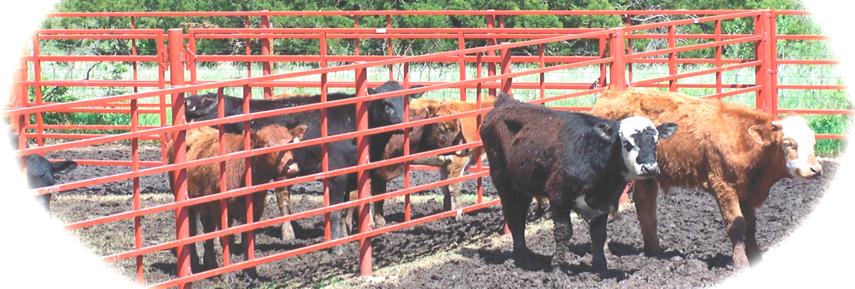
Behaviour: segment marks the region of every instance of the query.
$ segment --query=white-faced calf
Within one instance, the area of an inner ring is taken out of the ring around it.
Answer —
[[[822,167],[817,161],[814,153],[815,135],[802,117],[791,116],[778,121],[775,116],[740,105],[724,103],[718,100],[700,99],[670,92],[634,89],[625,91],[607,91],[594,105],[592,113],[599,116],[614,119],[635,115],[647,116],[657,122],[676,122],[682,129],[670,140],[661,145],[657,155],[661,172],[657,178],[636,183],[633,195],[644,241],[645,254],[656,255],[661,253],[657,232],[656,207],[656,198],[659,188],[681,187],[702,189],[713,195],[719,205],[729,238],[732,244],[734,266],[738,268],[749,266],[749,262],[758,260],[761,253],[756,240],[756,209],[765,201],[772,186],[781,179],[790,177],[811,178],[821,175]]]
[[[587,114],[556,111],[542,106],[519,102],[500,94],[493,110],[488,114],[480,131],[490,167],[491,177],[501,200],[504,217],[513,237],[513,257],[519,266],[535,268],[544,265],[545,261],[535,255],[527,248],[524,233],[526,217],[533,197],[549,199],[554,227],[554,235],[556,246],[553,263],[560,262],[563,255],[569,251],[569,241],[572,234],[570,212],[575,211],[589,221],[591,236],[594,269],[606,269],[604,249],[608,211],[616,206],[623,187],[631,180],[655,177],[659,170],[656,160],[656,145],[659,140],[671,136],[678,128],[673,122],[655,126],[648,118],[632,117],[616,121],[598,118]]]

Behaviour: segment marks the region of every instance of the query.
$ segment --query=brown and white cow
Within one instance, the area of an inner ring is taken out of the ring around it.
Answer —
[[[734,267],[743,268],[759,260],[761,253],[756,240],[756,210],[767,198],[771,187],[779,180],[792,177],[811,178],[821,174],[822,168],[814,156],[815,135],[802,117],[790,116],[778,121],[775,116],[740,105],[724,103],[719,100],[700,99],[676,93],[637,89],[624,91],[605,91],[593,108],[592,113],[605,118],[618,119],[630,116],[645,116],[656,122],[676,122],[681,129],[670,139],[661,143],[657,155],[661,173],[656,179],[636,182],[633,195],[644,242],[644,252],[650,256],[662,253],[657,234],[656,199],[659,187],[666,189],[674,187],[697,188],[710,192],[718,203],[732,247]]]

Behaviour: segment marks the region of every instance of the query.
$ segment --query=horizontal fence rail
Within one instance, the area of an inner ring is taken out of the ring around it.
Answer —
[[[775,22],[782,17],[803,17],[806,12],[763,10],[683,10],[675,11],[309,11],[53,13],[50,18],[128,17],[129,29],[63,29],[39,30],[34,36],[31,50],[24,56],[12,100],[4,110],[13,129],[20,132],[18,156],[43,155],[111,143],[128,144],[131,152],[128,160],[76,159],[83,166],[128,166],[127,171],[68,182],[33,190],[35,194],[60,194],[118,182],[132,182],[132,209],[102,213],[66,224],[68,231],[133,221],[134,247],[127,250],[107,253],[102,259],[110,263],[133,260],[136,280],[153,288],[189,288],[192,282],[358,241],[361,274],[372,274],[371,237],[495,206],[499,199],[484,192],[483,179],[489,173],[479,162],[464,175],[419,185],[410,185],[410,171],[429,168],[409,164],[415,160],[477,148],[482,142],[472,141],[430,151],[409,152],[409,133],[404,133],[404,156],[369,162],[367,137],[383,133],[407,132],[415,127],[485,115],[492,107],[482,103],[501,90],[526,101],[569,111],[588,111],[596,96],[607,88],[648,87],[674,91],[703,90],[704,97],[730,99],[748,96],[758,109],[771,113],[796,113],[812,115],[854,115],[850,107],[829,109],[780,106],[784,91],[842,91],[846,87],[836,84],[781,83],[780,66],[828,66],[838,64],[834,59],[782,59],[778,44],[796,41],[826,41],[825,37],[814,35],[780,35]],[[227,215],[226,201],[235,198],[246,198],[247,220],[252,220],[252,194],[314,181],[323,183],[323,206],[235,226],[219,219],[221,230],[190,236],[188,208],[211,202],[220,203],[220,213]],[[242,97],[246,105],[251,98],[273,98],[276,91],[316,91],[323,102],[251,113],[247,104],[242,114],[192,122],[184,120],[184,98],[190,94],[215,91],[220,99],[227,94]],[[409,95],[414,93],[445,94],[444,98],[477,103],[477,109],[412,121],[406,104],[403,123],[369,128],[364,108],[369,101]],[[252,149],[248,127],[255,119],[319,110],[322,118],[321,137],[283,145]],[[252,185],[251,157],[315,146],[322,147],[321,172]],[[324,240],[256,258],[254,231],[312,217],[323,217]],[[421,191],[468,181],[476,181],[476,201],[456,210],[443,211],[416,218],[412,217],[410,196]],[[186,169],[242,159],[248,173],[243,187],[230,190],[223,186],[227,173],[220,169],[220,193],[192,198],[187,190]],[[221,148],[218,155],[187,161],[185,139],[187,130],[208,126],[220,127],[219,142],[223,142],[224,124],[243,124],[243,150],[227,153]],[[504,28],[504,17],[533,15],[607,15],[625,17],[626,25],[616,28]],[[123,63],[130,66],[129,79],[77,79],[43,79],[42,70],[48,63]],[[231,260],[229,243],[223,244],[221,267],[203,272],[191,272],[189,252],[199,242],[236,236],[248,233],[244,260]],[[243,17],[245,27],[172,29],[137,28],[136,20],[146,17]],[[426,16],[483,16],[487,27],[459,28],[392,28],[392,17]],[[74,43],[127,41],[128,55],[51,55],[40,48],[52,40]],[[275,28],[275,17],[346,16],[354,19],[354,28]],[[404,165],[404,188],[373,196],[368,185],[368,171],[390,165]],[[141,206],[140,178],[171,173],[173,201]],[[368,206],[382,200],[390,201],[402,198],[404,203],[404,221],[380,227],[368,226]],[[146,280],[143,258],[167,250],[175,250],[176,272],[171,280]],[[175,212],[175,238],[161,242],[144,241],[142,219]],[[328,135],[326,114],[332,107],[356,106],[357,127],[354,131]],[[403,55],[395,51],[395,43],[429,39],[457,42],[457,49],[421,55]],[[117,124],[44,123],[45,115],[54,114],[128,115],[129,122]],[[357,164],[341,168],[330,168],[327,144],[351,139],[357,147]],[[339,238],[331,237],[331,214],[353,208],[358,212],[358,233]],[[356,173],[358,198],[331,204],[330,179]],[[87,90],[74,101],[45,99],[55,87],[90,89],[102,87],[123,88],[128,92],[100,95]],[[286,55],[274,53],[277,40],[317,41],[317,54]],[[206,41],[243,41],[256,44],[228,54],[203,54],[196,45]],[[247,68],[235,79],[226,80],[205,76],[200,68],[223,63],[241,63]],[[420,64],[452,67],[450,79],[414,79],[413,67]],[[554,54],[547,48],[585,40],[598,50],[596,54]],[[685,19],[656,23],[631,23],[629,15],[669,15]],[[377,86],[387,80],[397,80],[404,84],[404,90],[367,95],[367,88]],[[146,141],[160,144],[160,160],[141,160],[140,149]],[[359,17],[387,16],[385,28],[359,28]],[[361,41],[383,41],[383,55],[367,54],[359,49]],[[723,26],[738,21],[752,23],[753,33],[724,31]],[[332,53],[329,41],[355,42],[351,51]],[[330,91],[356,92],[354,97],[329,102],[325,98]],[[153,41],[156,49],[149,55],[140,55],[136,49],[141,41]],[[299,62],[308,66],[297,71],[276,71],[277,65]],[[742,58],[724,54],[724,50],[745,47],[752,57]],[[174,141],[175,162],[167,162],[165,141]],[[569,80],[564,73],[581,69],[589,79]],[[654,75],[639,75],[639,67],[652,67],[662,70]],[[725,75],[750,70],[750,77],[725,79]],[[141,77],[144,65],[155,71],[153,79]],[[844,135],[819,133],[820,139],[845,139]],[[155,124],[141,125],[142,117],[156,116]],[[259,27],[251,27],[249,17],[259,17]],[[27,147],[27,139],[35,139],[35,147]],[[699,77],[711,77],[714,81],[696,81]],[[697,56],[711,50],[713,57]]]

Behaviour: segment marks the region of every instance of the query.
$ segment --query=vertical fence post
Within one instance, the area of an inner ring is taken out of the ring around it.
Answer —
[[[319,64],[320,68],[326,68],[328,64],[326,59],[328,47],[327,44],[327,36],[325,32],[322,32],[320,38],[320,52],[321,60]],[[329,83],[328,82],[328,73],[322,73],[321,76],[320,100],[324,104],[327,100]],[[321,169],[325,174],[329,169],[329,156],[327,143],[321,143],[322,158]],[[327,111],[326,108],[321,108],[320,111],[321,122],[320,129],[321,129],[320,136],[322,138],[326,137],[328,133]],[[329,212],[324,214],[324,241],[328,241],[331,240],[331,216]],[[327,178],[322,179],[323,185],[323,206],[327,208],[330,204],[330,196],[329,179]]]
[[[190,84],[196,84],[198,79],[195,56],[194,56],[197,52],[196,37],[195,32],[190,29],[187,34],[188,38],[187,49],[189,51],[188,56],[189,56],[186,60],[186,65],[188,69],[189,73]]]
[[[610,68],[610,78],[609,85],[612,89],[621,90],[626,89],[627,86],[625,76],[626,59],[625,58],[625,31],[620,28],[615,28],[610,35],[609,45],[609,50],[610,54],[613,58]]]
[[[459,75],[459,80],[463,82],[466,78],[466,64],[465,59],[466,55],[463,54],[458,55]],[[463,32],[458,33],[458,49],[461,50],[465,49],[465,40]],[[459,101],[466,101],[466,87],[459,87]]]
[[[483,178],[478,176],[476,183],[476,203],[481,204],[483,201]],[[475,78],[481,78],[482,74],[482,61],[483,53],[476,53],[476,67]],[[482,83],[478,82],[476,86],[476,104],[479,111],[482,107]],[[480,131],[482,120],[482,114],[478,114],[476,117],[476,131]],[[476,172],[481,172],[482,165],[480,161],[475,164]],[[476,134],[476,141],[480,141],[480,134]],[[479,158],[481,156],[476,156]]]
[[[411,201],[410,194],[404,194],[404,221],[406,222],[411,220]],[[403,185],[404,189],[409,188],[411,184],[410,171],[410,164],[406,162],[403,166]],[[410,133],[411,129],[405,129],[405,132],[403,136],[403,156],[406,156],[410,154],[409,145],[410,147]],[[403,65],[403,89],[410,89],[409,80],[410,78],[409,62],[405,62]],[[409,113],[410,109],[409,104],[409,97],[405,95],[403,118],[405,122],[409,121]]]
[[[607,36],[600,36],[598,40],[598,52],[600,58],[605,58],[607,49],[606,46]],[[600,70],[600,75],[598,79],[599,86],[606,86],[606,78],[607,72],[605,63],[601,63],[599,66]],[[591,88],[596,88],[595,86]]]
[[[166,70],[169,64],[167,57],[167,49],[164,45],[164,33],[158,32],[156,39],[157,71],[158,90],[166,87]],[[159,108],[159,123],[160,127],[165,127],[167,124],[167,112],[166,114],[167,105],[166,100],[167,98],[165,94],[161,94],[158,96]],[[166,141],[171,139],[171,134],[167,133],[160,134],[161,152],[161,160],[167,160],[167,150],[165,145]]]
[[[273,48],[273,42],[271,38],[267,37],[261,39],[261,55],[268,56],[272,54]],[[272,61],[267,60],[262,63],[262,75],[268,75],[272,73]],[[266,85],[263,89],[263,95],[264,99],[270,99],[273,94],[273,88]],[[261,19],[260,28],[270,28],[270,21],[268,15],[262,15]],[[262,12],[267,12],[267,10],[262,10]]]
[[[41,61],[39,60],[40,56],[40,38],[38,33],[33,34],[33,64],[34,72],[33,76],[34,86],[33,84],[34,92],[34,98],[36,107],[43,104],[43,95],[41,81]],[[36,124],[36,141],[38,146],[44,146],[44,128],[43,113],[39,112],[35,114]]]
[[[501,73],[504,75],[511,73],[511,54],[510,50],[506,48],[501,48]],[[501,81],[501,90],[510,95],[512,95],[511,91],[512,83],[512,78],[503,78]],[[502,42],[502,44],[509,44],[509,42]]]
[[[755,68],[755,85],[760,86],[760,90],[756,91],[756,108],[762,111],[771,113],[772,110],[770,106],[773,93],[770,81],[772,70],[770,59],[772,55],[769,50],[770,46],[770,34],[768,30],[769,18],[769,11],[767,10],[754,18],[754,35],[761,35],[761,39],[755,43],[755,58],[760,61],[760,65]]]
[[[390,38],[386,38],[387,54],[389,56],[395,55],[394,54],[393,38],[389,37]],[[385,27],[388,34],[389,32],[392,27],[392,16],[387,14],[386,19],[386,25]],[[389,78],[387,79],[392,80],[394,79],[394,64],[390,64],[388,67]]]
[[[670,52],[668,60],[669,74],[670,78],[676,76],[677,72],[677,52]],[[671,24],[668,28],[668,48],[671,49],[676,48],[676,40],[675,36],[676,32],[676,26]],[[677,78],[673,78],[669,80],[669,91],[673,92],[677,91]]]
[[[254,231],[247,231],[242,235],[246,238],[242,240],[245,248],[245,260],[247,261],[255,258],[255,238]],[[254,202],[254,195],[258,192],[244,195],[246,208],[245,213],[246,220],[245,224],[252,224],[254,221],[254,208],[256,205]],[[252,145],[250,136],[251,122],[248,120],[243,122],[243,150],[247,151],[252,149]],[[247,187],[253,185],[253,179],[252,158],[244,158],[244,164],[245,168],[244,183]],[[243,87],[243,114],[250,114],[251,87],[248,84]]]
[[[630,64],[626,69],[627,73],[627,80],[632,83],[633,77],[633,65]],[[632,53],[632,39],[627,37],[626,42],[626,47],[625,49],[631,53]],[[626,17],[626,22],[624,27],[628,28],[633,25],[632,24],[632,19],[630,15],[625,15]],[[603,84],[604,86],[604,82],[600,82]],[[627,31],[631,31],[629,30],[624,30]],[[603,81],[606,79],[602,79]]]
[[[22,107],[26,107],[28,100],[29,93],[27,85],[22,82],[28,80],[28,63],[22,56],[19,71],[16,77],[21,83],[15,88],[17,96],[14,100],[14,106],[18,108]],[[18,139],[17,149],[25,149],[27,142],[26,130],[29,120],[29,114],[22,113],[10,119],[13,125],[16,129],[19,136]],[[25,158],[19,158],[23,166]]]
[[[723,46],[717,44],[715,52],[715,67],[721,69],[723,65],[722,60]],[[715,37],[714,41],[718,42],[722,41],[722,37],[721,33],[722,31],[721,20],[716,20],[714,25],[714,29]],[[723,87],[722,79],[723,71],[717,71],[715,75],[716,81],[715,93],[718,94],[722,93],[722,85]]]
[[[541,69],[545,68],[545,44],[539,44],[538,47],[538,68]],[[538,94],[541,99],[545,97],[545,72],[541,72],[539,75],[539,94]]]
[[[372,250],[370,242],[370,238],[361,238],[359,241],[359,260],[360,275],[365,276],[372,275],[373,271],[372,264]],[[368,103],[360,99],[356,104],[356,109],[357,131],[364,131],[368,129]],[[370,191],[369,172],[362,169],[357,171],[358,189],[358,199],[361,200],[370,197]],[[367,68],[357,68],[355,72],[355,79],[356,97],[361,98],[367,95]],[[357,149],[358,165],[364,165],[369,163],[368,136],[357,136]],[[370,204],[361,204],[358,206],[359,218],[359,233],[367,232],[371,229],[369,221],[371,217],[370,210]]]
[[[769,92],[768,97],[770,112],[774,115],[778,115],[778,103],[779,99],[777,85],[778,85],[777,40],[777,12],[774,10],[769,11],[767,27],[769,60],[770,65],[767,84],[769,85],[768,90]]]
[[[182,29],[170,29],[168,33],[169,60],[170,68],[170,83],[172,87],[181,86],[185,84],[184,77],[184,67],[182,61],[182,56],[184,52],[184,40],[182,34]],[[176,247],[177,262],[176,262],[178,277],[185,277],[191,274],[190,250],[194,249],[193,243]],[[181,240],[189,238],[189,214],[187,206],[176,209],[176,239]],[[174,183],[173,191],[176,202],[188,199],[186,169],[180,169],[174,174],[173,185]],[[179,125],[185,123],[184,93],[176,93],[172,95],[172,115],[173,125]],[[186,157],[185,137],[186,131],[182,130],[174,133],[173,137],[174,161],[178,163],[184,162]],[[179,288],[191,288],[191,283],[180,284]]]
[[[507,48],[502,48],[500,51],[501,55],[500,56],[501,60],[500,65],[502,75],[510,73],[510,53]],[[512,96],[510,89],[512,85],[510,78],[505,79],[501,79],[501,84],[500,89],[504,92],[511,96]],[[510,232],[507,222],[503,222],[502,234],[505,235],[509,234]],[[504,42],[500,44],[508,44]]]
[[[222,250],[223,266],[228,266],[231,262],[231,248],[230,246],[232,238],[231,234],[220,237],[220,243]],[[219,204],[220,208],[220,229],[225,231],[229,226],[229,220],[228,199],[220,199]],[[227,180],[228,180],[228,176],[226,168],[226,162],[219,162],[219,181],[220,193],[228,191]],[[222,119],[225,115],[225,109],[224,88],[220,87],[217,91],[217,117]],[[217,124],[218,130],[218,154],[222,156],[226,154],[225,145],[225,131],[224,124]]]
[[[496,73],[496,63],[491,59],[487,61],[487,76],[494,76]],[[486,27],[489,29],[493,29],[495,26],[495,15],[485,15]],[[487,40],[487,45],[497,45],[497,38],[492,38]],[[494,50],[488,50],[486,53],[489,58],[493,58],[490,56],[495,56]],[[488,89],[488,94],[494,96],[496,95],[496,90],[493,88]],[[496,10],[490,9],[489,11],[494,11]]]
[[[132,99],[130,102],[130,131],[135,132],[138,130],[139,122],[138,99]],[[139,138],[133,138],[131,141],[131,158],[132,162],[131,167],[131,172],[137,172],[139,169],[140,156],[139,155]],[[139,210],[141,207],[140,177],[134,177],[132,183],[133,204],[132,205],[134,210]],[[134,217],[134,249],[138,249],[142,248],[142,230],[141,217]],[[136,281],[141,284],[144,283],[144,275],[143,256],[136,256]],[[138,79],[138,66],[136,61],[132,61],[132,79],[136,82]],[[138,56],[136,39],[131,39],[131,55]],[[134,17],[130,17],[130,29],[136,29],[136,22]],[[138,93],[138,87],[134,83],[133,91]]]

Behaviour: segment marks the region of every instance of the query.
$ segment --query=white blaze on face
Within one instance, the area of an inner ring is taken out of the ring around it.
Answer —
[[[650,150],[642,150],[642,146],[651,144],[641,144],[637,143],[640,139],[640,134],[644,134],[651,133],[654,141],[652,145],[655,145],[658,141],[658,132],[652,121],[645,117],[637,116],[633,116],[624,119],[619,122],[619,135],[621,143],[621,150],[627,171],[626,179],[631,180],[644,178],[640,176],[644,174],[642,168],[642,164],[638,163],[639,155]],[[655,155],[653,159],[655,162]]]
[[[804,118],[797,116],[789,116],[780,121],[784,140],[792,141],[796,144],[794,152],[792,147],[784,147],[787,162],[786,165],[790,176],[801,177],[812,175],[811,170],[817,170],[817,165],[821,171],[821,167],[816,161],[814,148],[815,144],[815,134],[810,128]]]

